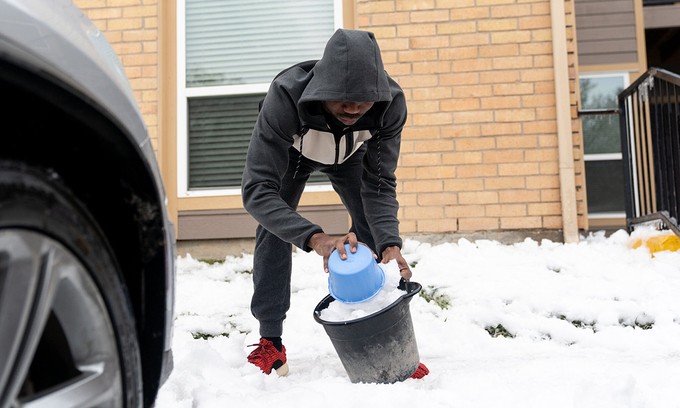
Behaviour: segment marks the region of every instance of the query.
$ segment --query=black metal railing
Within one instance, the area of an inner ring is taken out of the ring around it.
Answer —
[[[678,222],[680,207],[680,76],[660,68],[651,68],[626,89],[618,95],[623,159],[626,179],[625,201],[628,228],[632,230],[636,225],[653,223],[672,230],[680,237]]]

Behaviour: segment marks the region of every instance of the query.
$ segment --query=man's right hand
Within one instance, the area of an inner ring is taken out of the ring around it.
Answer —
[[[309,241],[308,244],[315,252],[323,257],[324,272],[328,273],[328,260],[331,253],[337,249],[339,255],[343,260],[347,258],[345,247],[345,243],[349,244],[351,253],[356,253],[358,243],[356,235],[350,231],[348,234],[340,237],[336,237],[323,233],[317,233],[312,236]]]

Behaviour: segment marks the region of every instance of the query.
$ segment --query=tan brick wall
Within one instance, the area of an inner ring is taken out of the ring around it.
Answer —
[[[85,13],[104,34],[118,55],[125,69],[133,90],[134,95],[142,113],[154,148],[158,147],[158,123],[159,117],[158,104],[159,100],[158,53],[158,32],[159,0],[74,0],[75,4]]]
[[[357,28],[373,31],[379,39],[387,70],[403,87],[408,101],[409,118],[404,131],[400,167],[398,171],[401,228],[403,233],[430,233],[464,231],[561,228],[561,211],[550,7],[550,0],[403,0],[379,1],[357,0]],[[576,97],[574,93],[572,104],[580,220],[584,219],[583,168],[580,141],[580,124],[576,117]],[[576,64],[574,31],[573,3],[566,1],[569,56],[572,67]],[[576,69],[570,71],[572,93],[577,85]]]
[[[398,172],[401,229],[403,234],[531,229],[558,229],[562,227],[550,6],[550,0],[356,0],[356,28],[373,31],[379,39],[387,71],[405,88],[409,111]],[[106,36],[121,59],[146,122],[155,149],[159,147],[159,18],[160,0],[74,0]],[[587,228],[582,138],[577,111],[577,76],[573,0],[565,0],[570,75],[572,116],[579,223],[579,228]],[[176,165],[169,165],[169,171],[176,171]]]

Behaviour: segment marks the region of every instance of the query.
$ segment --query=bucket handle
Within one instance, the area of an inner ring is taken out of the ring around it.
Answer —
[[[422,288],[420,284],[415,282],[411,282],[408,280],[403,279],[405,278],[400,278],[399,284],[397,288],[407,292],[407,294],[401,296],[405,298],[410,297],[418,293]]]

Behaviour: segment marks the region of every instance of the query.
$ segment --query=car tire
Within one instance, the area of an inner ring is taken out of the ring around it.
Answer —
[[[68,407],[72,406],[137,407],[142,405],[141,362],[134,317],[128,294],[112,251],[93,217],[68,189],[55,172],[13,161],[0,160],[0,351],[0,408],[17,406],[34,407]]]

